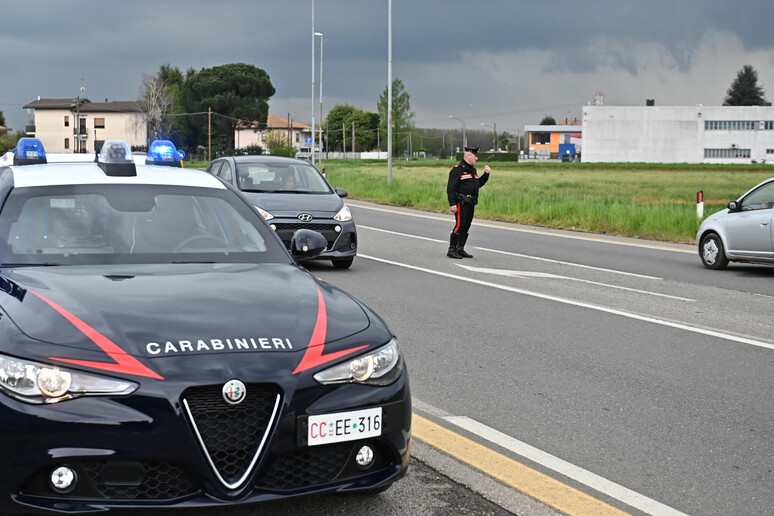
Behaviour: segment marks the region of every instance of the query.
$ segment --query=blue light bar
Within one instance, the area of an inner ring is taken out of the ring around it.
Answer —
[[[47,163],[46,154],[42,142],[37,138],[24,137],[18,140],[14,153],[14,165],[22,165]]]
[[[150,144],[145,163],[147,165],[160,165],[174,167],[182,167],[180,160],[180,156],[174,144],[168,140],[156,140]]]

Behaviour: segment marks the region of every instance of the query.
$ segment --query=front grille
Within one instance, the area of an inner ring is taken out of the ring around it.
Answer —
[[[280,457],[263,467],[256,481],[256,487],[264,489],[281,490],[290,490],[324,484],[335,480],[345,466],[352,449],[352,444],[344,443],[309,448],[294,454]]]
[[[126,463],[87,462],[82,464],[90,481],[101,497],[113,500],[170,500],[196,493],[198,490],[187,472],[174,464],[142,462]]]
[[[275,385],[248,384],[246,388],[246,398],[237,405],[228,404],[223,398],[220,385],[189,388],[183,394],[183,400],[204,450],[221,482],[228,488],[236,488],[242,482],[257,459],[259,453],[279,409],[280,391]]]
[[[320,233],[327,239],[327,250],[330,250],[340,234],[334,229],[339,225],[335,224],[320,224],[297,222],[299,223],[278,223],[274,224],[276,228],[276,232],[283,242],[288,250],[290,250],[291,241],[295,231],[299,229],[309,229]]]
[[[275,226],[278,230],[295,231],[299,229],[308,229],[320,232],[329,231],[335,231],[336,224],[319,224],[299,222],[297,223],[276,223]]]

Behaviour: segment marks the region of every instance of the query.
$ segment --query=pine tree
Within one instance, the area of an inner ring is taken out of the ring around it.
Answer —
[[[771,106],[770,102],[765,100],[763,87],[758,84],[758,75],[756,70],[750,65],[745,65],[738,73],[736,78],[727,91],[723,104],[725,106]]]

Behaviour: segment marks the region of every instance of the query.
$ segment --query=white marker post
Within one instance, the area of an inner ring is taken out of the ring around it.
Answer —
[[[697,217],[700,221],[703,220],[704,214],[703,191],[698,191],[697,194]]]

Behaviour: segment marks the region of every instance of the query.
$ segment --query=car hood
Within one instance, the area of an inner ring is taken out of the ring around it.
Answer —
[[[102,364],[114,363],[119,365],[95,368],[149,376],[136,368],[159,358],[208,356],[239,357],[243,354],[281,354],[296,364],[315,365],[311,359],[346,347],[353,352],[347,338],[369,328],[377,317],[349,295],[316,279],[306,271],[294,265],[216,264],[130,266],[22,268],[2,271],[0,278],[0,306],[7,316],[1,316],[3,335],[8,336],[10,321],[29,338],[27,350],[10,349],[0,342],[0,349],[13,354],[44,357],[89,367],[95,358]]]
[[[276,216],[290,215],[295,217],[299,213],[303,212],[315,215],[331,214],[331,216],[340,210],[344,203],[339,196],[335,194],[294,194],[272,193],[262,193],[243,191],[243,194],[254,204],[271,213]]]

